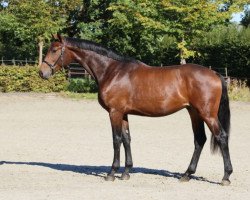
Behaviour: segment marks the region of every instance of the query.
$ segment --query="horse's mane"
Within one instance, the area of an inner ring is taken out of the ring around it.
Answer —
[[[82,39],[72,38],[66,37],[65,40],[64,40],[66,44],[71,46],[74,47],[91,51],[96,52],[96,53],[118,61],[125,62],[132,62],[136,63],[138,62],[136,59],[128,57],[122,56],[118,54],[112,50],[109,49],[104,47],[101,45],[94,42]]]

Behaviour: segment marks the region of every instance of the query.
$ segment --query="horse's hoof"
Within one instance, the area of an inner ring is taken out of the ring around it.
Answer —
[[[130,179],[130,175],[127,173],[123,173],[121,177],[121,180],[129,180]]]
[[[189,176],[184,176],[186,175],[182,176],[179,180],[181,182],[187,182],[191,179],[190,178]]]
[[[105,181],[114,181],[115,180],[115,176],[108,175],[105,177]]]
[[[221,185],[224,186],[229,186],[231,184],[230,180],[222,180]]]

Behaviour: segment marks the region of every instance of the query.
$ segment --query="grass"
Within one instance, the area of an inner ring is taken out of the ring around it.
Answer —
[[[70,92],[66,91],[68,92],[60,92],[60,96],[74,99],[78,100],[85,99],[92,100],[96,100],[97,98],[97,93],[78,93]]]
[[[231,79],[230,85],[228,89],[229,96],[230,100],[237,101],[250,102],[250,91],[249,87],[247,87],[246,81],[244,81],[233,79],[232,81]]]

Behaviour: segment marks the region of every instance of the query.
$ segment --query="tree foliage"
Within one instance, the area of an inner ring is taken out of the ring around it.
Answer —
[[[234,51],[240,52],[241,56],[245,56],[245,59],[239,59],[239,67],[244,68],[248,66],[249,60],[247,50],[249,43],[244,41],[243,35],[250,41],[249,35],[244,33],[243,29],[235,28],[231,31],[230,21],[232,14],[243,10],[243,6],[250,2],[247,0],[147,0],[64,0],[0,0],[0,56],[7,58],[27,58],[34,59],[38,56],[37,45],[38,40],[44,40],[48,45],[51,33],[61,32],[67,36],[87,39],[95,41],[116,50],[122,54],[134,57],[152,65],[166,65],[179,63],[180,58],[185,58],[190,62],[198,62],[206,65],[211,64],[216,67],[233,65],[236,66],[236,58],[232,55]],[[249,23],[249,15],[246,10],[246,14],[241,23],[247,27]],[[219,52],[228,52],[223,54],[225,59],[222,56],[215,59],[219,62],[214,62],[214,57],[220,55]],[[238,39],[228,37],[232,37],[237,34]],[[207,40],[214,40],[211,44]],[[215,40],[219,40],[217,45]],[[214,56],[214,52],[218,53]]]
[[[81,11],[76,22],[76,30],[75,34],[82,38],[93,40],[97,42],[103,42],[104,40],[104,33],[107,28],[107,23],[108,19],[110,19],[111,15],[110,11],[107,10],[111,1],[97,0],[92,1],[90,0],[84,0],[83,3]]]
[[[122,50],[133,52],[144,57],[143,54],[145,49],[151,53],[158,53],[157,49],[164,46],[161,43],[163,37],[166,35],[174,36],[177,41],[177,46],[181,51],[181,58],[188,58],[195,55],[195,52],[191,49],[193,37],[201,37],[203,33],[207,32],[214,26],[220,24],[227,24],[231,17],[232,13],[241,10],[246,2],[246,0],[232,1],[218,0],[214,1],[202,0],[153,0],[155,1],[141,0],[136,1],[128,0],[125,1],[116,1],[110,5],[109,10],[113,11],[113,17],[109,21],[110,26],[112,29],[112,33],[116,39],[117,46]],[[125,41],[120,40],[124,37]]]
[[[135,56],[139,59],[142,59],[147,62],[150,62],[149,58],[154,54],[159,53],[159,48],[160,42],[163,38],[166,26],[164,21],[161,17],[158,12],[160,6],[159,1],[146,1],[148,0],[132,1],[128,0],[126,1],[117,1],[111,4],[108,10],[112,11],[112,19],[109,20],[108,23],[111,34],[107,34],[107,37],[112,41],[112,45],[116,47],[119,51],[129,53],[127,54]]]
[[[2,53],[7,57],[26,57],[31,58],[37,55],[37,41],[42,40],[48,41],[50,38],[52,33],[56,33],[66,27],[67,18],[66,17],[71,10],[73,9],[74,5],[79,5],[80,0],[71,1],[67,0],[61,1],[60,2],[53,0],[48,1],[40,0],[8,0],[8,3],[6,7],[2,8],[0,18],[0,35],[2,43]]]
[[[246,27],[250,27],[250,4],[244,12],[244,16],[241,21],[241,24]]]
[[[229,71],[230,76],[237,77],[249,77],[250,71],[250,50],[249,52],[250,44],[250,29],[248,28],[240,27],[233,25],[227,27],[223,26],[219,26],[208,32],[201,38],[197,38],[192,42],[195,44],[195,48],[200,52],[200,57],[197,57],[194,61],[202,64],[206,66],[210,66],[223,69],[219,71],[224,73],[224,68],[228,68],[228,73]]]

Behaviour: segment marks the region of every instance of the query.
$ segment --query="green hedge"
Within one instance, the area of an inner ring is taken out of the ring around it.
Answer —
[[[16,66],[0,66],[0,92],[57,92],[64,91],[66,90],[68,86],[68,82],[64,73],[63,72],[59,73],[52,77],[48,80],[44,80],[40,78],[38,74],[38,70],[39,70],[37,66],[26,66],[22,67]]]
[[[48,93],[49,92],[53,92],[68,91],[78,93],[92,93],[97,92],[97,86],[94,80],[88,79],[70,79],[70,82],[66,78],[66,74],[63,72],[58,72],[52,77],[47,80],[40,78],[38,74],[38,70],[39,70],[37,66],[26,66],[22,67],[16,66],[0,66],[0,92],[44,92]]]
[[[68,91],[78,93],[93,93],[97,92],[98,89],[97,88],[96,82],[94,80],[86,78],[84,79],[76,78],[78,79],[71,79],[68,86]]]

